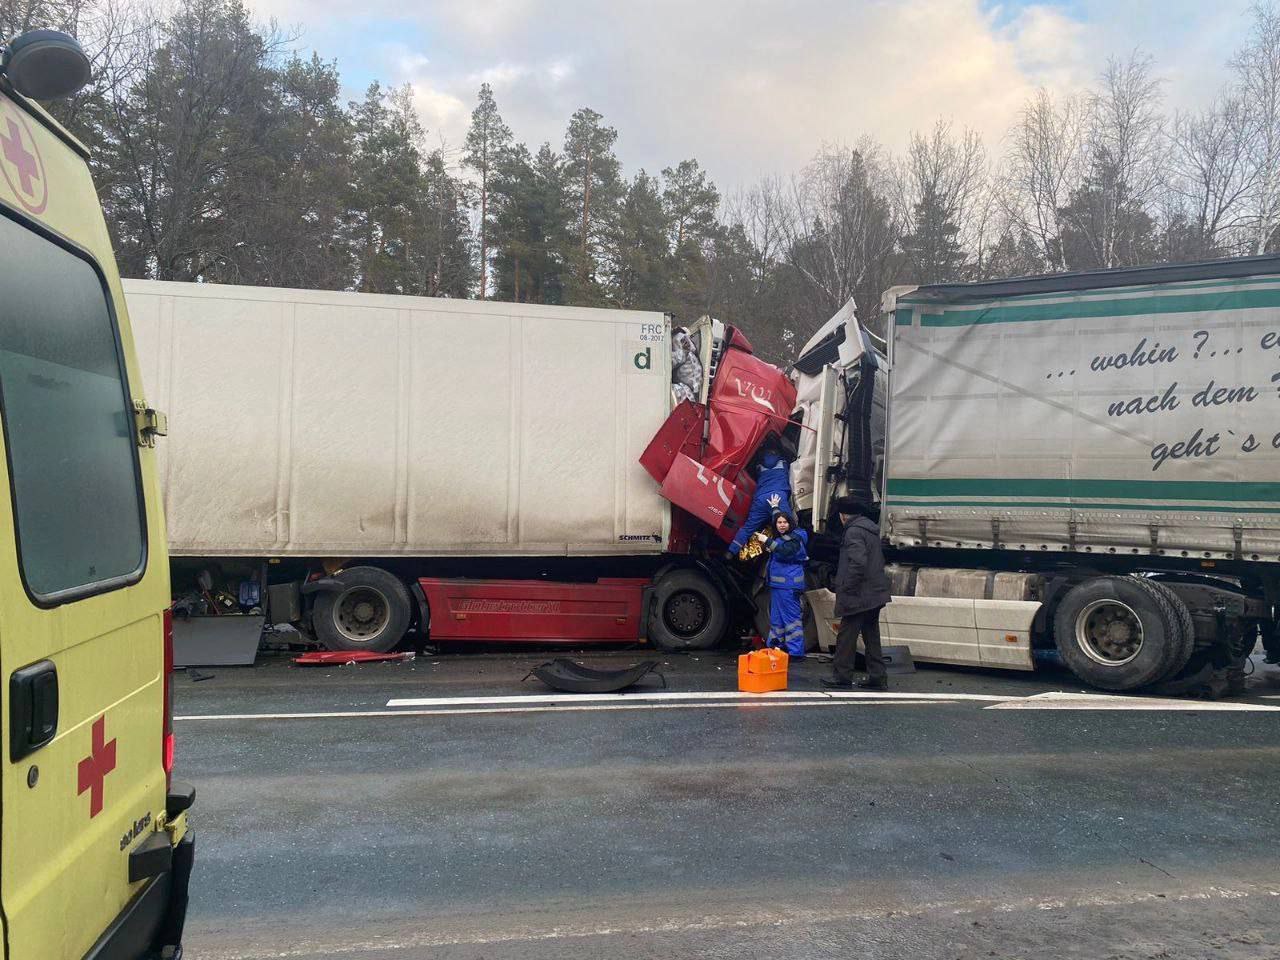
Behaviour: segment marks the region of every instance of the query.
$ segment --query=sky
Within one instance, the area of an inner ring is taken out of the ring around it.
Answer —
[[[357,98],[372,79],[391,85],[410,84],[430,139],[459,150],[480,83],[490,82],[501,112],[517,138],[534,149],[546,139],[559,149],[569,115],[580,106],[591,106],[618,130],[617,152],[628,175],[642,167],[652,173],[694,156],[725,191],[745,186],[762,176],[796,172],[826,143],[854,143],[867,134],[894,150],[902,150],[913,131],[929,129],[938,119],[979,131],[995,154],[1021,106],[1039,85],[1062,91],[1086,89],[1109,56],[1126,56],[1136,49],[1152,54],[1170,107],[1205,106],[1227,77],[1227,61],[1248,30],[1248,0],[1075,0],[1003,3],[969,0],[412,0],[246,0],[255,14],[297,32],[296,48],[336,61],[348,96]]]

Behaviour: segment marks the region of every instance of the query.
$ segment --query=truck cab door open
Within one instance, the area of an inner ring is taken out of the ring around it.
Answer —
[[[792,466],[792,487],[798,510],[811,510],[813,530],[820,533],[825,530],[832,487],[831,467],[840,462],[839,439],[836,428],[838,404],[843,395],[839,374],[835,368],[827,365],[811,385],[817,394],[816,402],[800,399],[801,408],[812,414],[812,427],[801,432],[798,458]]]
[[[852,299],[812,336],[794,365],[798,407],[804,427],[798,443],[798,456],[792,467],[792,486],[799,511],[811,510],[814,531],[824,531],[831,499],[846,492],[870,501],[878,497],[880,465],[883,459],[885,418],[885,375],[888,365],[879,342],[859,324]]]

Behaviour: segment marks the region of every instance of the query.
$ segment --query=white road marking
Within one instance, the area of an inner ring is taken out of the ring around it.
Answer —
[[[734,690],[719,691],[651,691],[632,693],[570,694],[410,698],[391,699],[386,703],[388,707],[478,706],[484,705],[565,704],[584,702],[635,702],[731,700],[754,701],[767,699],[790,700],[813,700],[836,699],[879,700],[909,699],[915,701],[954,701],[965,700],[998,703],[1010,698],[994,695],[852,691],[776,691],[765,693],[751,693]]]
[[[484,714],[512,714],[761,707],[904,705],[956,705],[979,702],[988,710],[1109,710],[1191,712],[1257,712],[1280,711],[1280,705],[1252,703],[1202,701],[1057,691],[1018,697],[972,694],[840,691],[781,691],[759,694],[731,691],[670,691],[623,694],[550,694],[498,696],[398,698],[387,701],[387,709],[332,711],[186,715],[175,717],[176,721],[287,720],[406,717],[474,716]]]
[[[1265,704],[1224,701],[1202,701],[1133,696],[1048,692],[1024,698],[1009,699],[983,708],[987,710],[1107,710],[1197,712],[1257,712],[1280,711],[1280,706]]]
[[[568,712],[657,710],[662,709],[710,709],[723,708],[750,709],[775,707],[938,705],[938,700],[889,699],[873,700],[817,699],[813,700],[761,700],[754,702],[693,702],[655,703],[626,703],[447,709],[421,709],[279,713],[187,715],[174,717],[175,721],[226,721],[360,718],[469,716],[491,714],[559,713]]]

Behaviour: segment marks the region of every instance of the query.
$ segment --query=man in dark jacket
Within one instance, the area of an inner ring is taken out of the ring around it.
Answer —
[[[836,505],[844,525],[844,529],[834,589],[836,596],[835,613],[841,620],[833,663],[833,678],[823,681],[824,686],[835,688],[852,688],[856,648],[859,634],[863,640],[868,677],[855,685],[861,689],[888,690],[887,675],[881,647],[879,620],[881,609],[891,601],[890,586],[885,568],[877,510],[873,505],[843,497]]]

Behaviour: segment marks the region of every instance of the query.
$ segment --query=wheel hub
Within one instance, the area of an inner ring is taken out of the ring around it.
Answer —
[[[334,608],[334,623],[340,633],[349,640],[356,642],[366,642],[378,636],[386,626],[390,618],[390,605],[385,595],[372,587],[362,586],[349,589],[340,596]]]
[[[682,591],[672,595],[667,601],[663,613],[666,624],[671,631],[683,637],[694,636],[704,628],[708,615],[708,609],[705,599],[693,591]]]
[[[1133,660],[1139,653],[1144,641],[1143,627],[1140,619],[1132,608],[1117,599],[1105,599],[1092,602],[1078,615],[1076,623],[1076,638],[1078,646],[1091,659],[1106,666],[1120,666]]]

